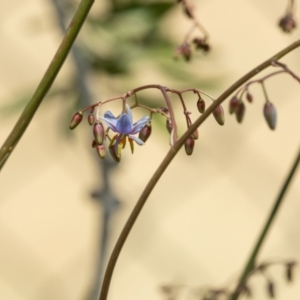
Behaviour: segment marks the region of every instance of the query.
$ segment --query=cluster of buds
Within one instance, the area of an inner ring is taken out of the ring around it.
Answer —
[[[121,152],[125,147],[128,140],[132,154],[134,150],[134,144],[143,145],[150,138],[152,131],[152,124],[151,119],[153,114],[159,114],[166,118],[166,127],[170,137],[170,143],[171,147],[177,142],[178,138],[177,134],[178,130],[174,110],[170,99],[167,93],[175,94],[179,97],[183,110],[187,125],[187,129],[193,124],[190,115],[192,114],[187,109],[183,96],[183,93],[192,92],[198,96],[197,104],[196,105],[199,112],[204,113],[206,104],[201,95],[203,95],[214,101],[212,97],[205,93],[197,89],[191,88],[180,91],[157,85],[146,85],[135,89],[128,92],[123,95],[106,100],[102,102],[96,103],[74,114],[70,123],[70,129],[75,129],[82,121],[84,112],[90,111],[87,117],[88,124],[93,127],[93,136],[92,147],[96,149],[98,155],[103,159],[106,155],[107,149],[111,156],[116,162],[120,162],[121,158]],[[153,88],[158,89],[162,92],[163,98],[167,107],[154,108],[148,107],[139,103],[136,93],[142,90]],[[122,100],[123,106],[122,112],[116,117],[109,111],[105,111],[103,115],[100,113],[103,105],[116,100]],[[191,156],[194,150],[195,142],[199,137],[197,128],[185,142],[185,151],[187,155]],[[132,109],[138,107],[147,110],[150,116],[146,115],[133,124]],[[224,110],[220,104],[213,112],[213,116],[219,125],[224,125]],[[134,96],[136,102],[130,107],[127,103],[127,98]],[[115,135],[111,136],[112,131]],[[108,142],[108,146],[104,145]]]
[[[190,61],[192,53],[192,49],[191,45],[194,44],[196,50],[200,50],[204,52],[210,52],[210,46],[208,43],[208,33],[204,27],[200,23],[196,18],[194,12],[194,8],[188,0],[180,0],[179,3],[181,3],[183,10],[186,15],[193,23],[191,29],[189,30],[180,46],[177,47],[175,51],[174,57],[177,58],[180,56],[183,57],[186,61]],[[204,37],[196,37],[192,40],[192,33],[197,29]]]
[[[254,80],[249,82],[238,91],[231,99],[229,103],[229,114],[235,114],[237,122],[240,123],[243,121],[246,109],[245,101],[242,101],[244,97],[248,103],[253,103],[253,97],[249,90],[250,85],[257,83],[261,85],[265,101],[263,108],[263,115],[266,121],[268,126],[271,130],[275,130],[277,122],[277,112],[275,107],[273,103],[269,99],[266,88],[264,82],[271,77],[279,74],[286,73],[290,75],[300,83],[300,78],[294,73],[285,65],[275,60],[272,65],[276,67],[280,67],[281,70],[273,72],[258,80]]]
[[[121,158],[121,150],[125,148],[127,139],[128,139],[132,154],[134,150],[134,141],[141,146],[148,139],[151,133],[151,124],[149,116],[145,116],[137,122],[133,124],[131,108],[125,102],[123,110],[119,117],[115,117],[110,111],[106,111],[102,117],[99,113],[101,105],[97,105],[96,118],[94,114],[95,109],[92,105],[88,118],[89,125],[93,126],[93,133],[94,139],[92,143],[92,147],[95,148],[99,156],[103,159],[106,155],[106,148],[104,144],[106,137],[110,140],[108,147],[110,155],[116,162],[120,162]],[[71,118],[70,129],[76,128],[82,120],[83,112],[78,112]],[[116,133],[112,138],[108,135],[109,129]],[[104,128],[103,121],[107,124],[107,129]],[[134,135],[139,133],[139,138]]]
[[[294,4],[294,0],[288,0],[288,6],[285,15],[280,19],[278,24],[280,28],[281,28],[283,32],[288,33],[292,32],[295,28],[296,30],[297,24],[294,15],[294,9],[295,11]]]
[[[247,280],[246,284],[245,284],[239,288],[238,294],[244,298],[252,298],[254,293],[253,288],[249,285],[249,281],[253,276],[260,275],[264,277],[265,283],[265,289],[266,293],[269,298],[275,298],[277,293],[276,289],[276,285],[275,281],[271,278],[270,273],[271,267],[275,265],[279,265],[283,267],[284,271],[284,277],[287,282],[292,282],[294,278],[295,269],[297,265],[296,261],[291,260],[285,261],[279,261],[265,262],[258,265],[254,267]],[[184,287],[184,285],[165,285],[161,287],[161,291],[163,295],[169,297],[165,299],[179,300],[183,299],[182,295],[190,295],[189,300],[219,300],[230,299],[233,294],[232,287],[232,283],[225,286],[217,288],[209,287]],[[184,291],[184,289],[189,289],[188,291]]]
[[[236,95],[231,98],[231,99],[229,103],[229,113],[231,114],[235,114],[237,122],[241,124],[244,118],[246,107],[244,101]],[[263,107],[263,114],[266,121],[268,125],[271,130],[275,130],[276,127],[277,115],[276,109],[274,105],[267,98],[266,101]],[[252,95],[248,92],[247,91],[246,98],[249,103],[250,103],[254,100],[253,99]]]
[[[271,277],[269,273],[270,273],[270,267],[274,266],[275,265],[281,265],[284,269],[284,277],[287,282],[292,282],[294,277],[294,273],[297,262],[292,260],[292,261],[288,260],[290,261],[281,261],[265,262],[258,265],[253,269],[251,273],[251,277],[255,275],[262,275],[265,280],[266,292],[269,298],[275,298],[276,296],[276,285],[274,281]],[[241,293],[245,295],[246,297],[250,298],[253,294],[252,290],[249,285],[246,284],[242,289]]]

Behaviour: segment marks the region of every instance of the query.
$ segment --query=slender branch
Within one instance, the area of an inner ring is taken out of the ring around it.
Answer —
[[[99,300],[106,300],[111,280],[116,263],[120,253],[127,238],[135,222],[148,198],[160,178],[184,143],[192,134],[208,117],[214,110],[219,105],[228,97],[240,87],[254,76],[271,65],[274,60],[279,60],[279,59],[300,46],[300,40],[296,41],[270,58],[246,74],[237,81],[218,97],[206,111],[197,119],[174,145],[169,151],[166,156],[157,169],[143,191],[125,225],[117,241],[113,250],[105,273]]]
[[[47,70],[40,82],[34,94],[22,113],[13,129],[0,150],[0,171],[21,138],[32,119],[39,106],[52,85],[69,52],[94,2],[94,0],[82,0],[79,5],[77,10],[58,49]]]
[[[253,249],[242,273],[238,283],[235,289],[230,298],[230,300],[237,300],[247,280],[255,265],[255,262],[260,249],[261,249],[262,245],[271,226],[283,200],[287,190],[296,171],[300,161],[300,148],[297,155],[297,156],[279,193],[272,208],[267,220],[257,241]]]

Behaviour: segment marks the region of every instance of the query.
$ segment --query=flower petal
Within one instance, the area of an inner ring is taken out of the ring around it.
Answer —
[[[99,116],[99,118],[106,122],[107,126],[115,132],[117,131],[117,128],[116,127],[118,119],[115,118],[113,114],[109,111],[107,111],[104,113],[104,117]]]
[[[124,134],[128,134],[131,133],[132,127],[132,123],[128,114],[124,113],[119,117],[119,118],[116,125],[117,132]]]
[[[149,116],[144,116],[144,117],[137,121],[137,122],[133,124],[132,129],[130,133],[131,134],[136,134],[138,132],[149,122],[150,118]]]
[[[137,137],[132,135],[128,135],[129,138],[134,140],[138,145],[144,145],[144,142],[140,139]]]

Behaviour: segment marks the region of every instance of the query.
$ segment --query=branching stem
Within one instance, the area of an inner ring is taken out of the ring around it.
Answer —
[[[221,94],[195,122],[187,130],[170,149],[166,156],[157,169],[143,191],[124,226],[122,231],[115,245],[109,260],[107,268],[105,273],[99,300],[106,300],[108,293],[111,280],[116,263],[121,251],[128,236],[135,222],[148,198],[150,194],[169,165],[185,142],[193,133],[208,117],[214,110],[219,105],[224,101],[241,86],[253,77],[268,67],[272,65],[272,62],[278,60],[300,46],[300,40],[297,41],[288,46],[252,70],[242,77]]]

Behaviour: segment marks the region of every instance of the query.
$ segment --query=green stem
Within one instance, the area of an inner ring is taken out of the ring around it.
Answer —
[[[35,92],[19,118],[13,129],[1,148],[0,151],[0,171],[21,138],[32,119],[39,106],[52,85],[69,52],[94,2],[94,0],[82,0],[79,5],[77,10],[58,49]]]
[[[297,155],[297,156],[279,193],[276,199],[266,222],[254,247],[247,262],[236,287],[229,300],[237,300],[249,276],[255,265],[256,259],[268,232],[271,226],[283,200],[285,196],[287,190],[296,171],[300,161],[300,148]]]
[[[219,105],[235,91],[254,76],[271,65],[273,61],[276,61],[295,49],[300,46],[300,40],[293,43],[255,68],[242,77],[231,86],[216,99],[213,103],[189,128],[175,144],[171,148],[146,186],[124,226],[122,231],[115,245],[109,260],[103,281],[99,300],[106,300],[111,280],[116,263],[120,253],[127,238],[135,222],[148,198],[160,178],[184,143],[191,135],[208,117],[218,105]]]

